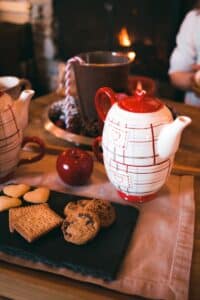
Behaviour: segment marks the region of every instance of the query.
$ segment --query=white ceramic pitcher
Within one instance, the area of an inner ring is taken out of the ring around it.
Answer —
[[[168,107],[158,99],[147,96],[144,90],[136,90],[134,96],[127,96],[117,99],[117,96],[110,88],[104,87],[97,91],[95,99],[95,105],[100,119],[104,121],[104,125],[102,137],[103,159],[107,174],[111,182],[116,188],[120,196],[124,199],[130,201],[144,202],[150,199],[164,184],[171,170],[175,154],[178,148],[182,131],[192,120],[186,116],[179,116],[174,120],[171,112]],[[94,151],[98,159],[102,159],[99,149],[99,145],[101,141],[101,137],[97,137],[94,142]]]

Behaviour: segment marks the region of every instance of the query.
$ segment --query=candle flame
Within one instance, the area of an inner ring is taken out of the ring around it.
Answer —
[[[136,88],[137,91],[141,92],[143,90],[142,83],[141,81],[137,81]]]
[[[129,47],[131,46],[131,40],[130,38],[127,30],[126,27],[122,27],[118,35],[118,39],[120,46]]]
[[[136,55],[137,54],[133,51],[129,51],[131,52],[128,52],[128,58],[129,58],[131,62],[135,59]]]

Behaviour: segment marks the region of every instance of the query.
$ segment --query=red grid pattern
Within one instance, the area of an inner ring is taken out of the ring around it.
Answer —
[[[108,175],[111,181],[120,190],[126,193],[143,194],[153,193],[163,185],[170,172],[172,159],[162,160],[156,151],[157,137],[164,124],[165,123],[155,124],[157,125],[152,124],[148,127],[143,127],[137,128],[128,126],[128,123],[123,124],[123,128],[119,126],[119,122],[109,118],[107,125],[109,134],[109,143],[103,144],[104,160]],[[144,135],[144,140],[140,139],[134,139],[134,136],[141,136],[136,132],[139,130],[147,131],[147,135]],[[134,144],[141,144],[142,154],[136,152],[141,148],[134,149]]]

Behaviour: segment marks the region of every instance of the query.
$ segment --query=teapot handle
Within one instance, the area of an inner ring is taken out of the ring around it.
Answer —
[[[18,164],[18,166],[24,164],[32,163],[38,161],[42,159],[45,154],[45,145],[43,141],[39,138],[35,136],[30,136],[32,137],[27,136],[23,139],[21,147],[23,148],[27,143],[34,143],[38,145],[39,147],[39,153],[35,156],[29,159],[21,159]]]
[[[22,90],[25,89],[25,90],[33,88],[32,87],[32,86],[29,80],[25,79],[26,78],[21,78],[19,82],[19,84],[22,88]]]
[[[95,97],[95,106],[100,120],[104,122],[106,117],[107,113],[112,105],[116,102],[117,102],[116,96],[114,92],[111,88],[106,87],[102,87],[97,90]]]
[[[100,146],[102,139],[102,138],[103,137],[99,136],[95,138],[92,146],[93,147],[93,151],[95,156],[97,160],[103,163],[103,155],[100,151]]]

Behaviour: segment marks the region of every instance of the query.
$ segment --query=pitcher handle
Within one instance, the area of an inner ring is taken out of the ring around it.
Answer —
[[[22,88],[23,89],[27,90],[25,89],[31,89],[32,87],[32,86],[29,80],[24,78],[21,78],[19,82],[19,84]]]
[[[110,88],[106,87],[102,87],[97,90],[95,97],[95,106],[99,117],[104,123],[107,114],[111,106],[117,101],[114,91]]]
[[[95,138],[93,144],[93,151],[95,156],[97,160],[103,163],[103,155],[100,151],[100,144],[102,140],[102,138],[103,137],[99,136]]]
[[[35,156],[30,159],[21,159],[18,164],[18,166],[24,164],[32,163],[38,161],[42,159],[45,153],[45,145],[43,141],[39,138],[35,136],[30,137],[26,136],[28,137],[24,137],[21,147],[23,148],[27,143],[35,143],[39,145],[39,151],[38,155]]]

